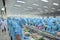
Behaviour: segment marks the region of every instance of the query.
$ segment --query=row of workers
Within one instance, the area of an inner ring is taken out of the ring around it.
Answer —
[[[31,26],[32,25],[36,27],[38,27],[38,29],[46,29],[44,30],[50,33],[55,34],[57,34],[55,33],[60,32],[60,19],[58,18],[41,18],[43,19],[39,18],[29,18],[27,22],[25,23]]]
[[[43,27],[44,27],[46,31],[51,33],[54,34],[59,31],[60,31],[60,19],[54,18],[42,18],[44,19],[38,18],[17,18],[11,17],[13,18],[8,18],[7,23],[8,23],[8,27],[10,35],[11,36],[13,40],[27,40],[29,39],[25,39],[24,32],[24,25],[32,25],[36,27],[38,26]]]
[[[8,28],[11,39],[12,40],[28,40],[30,39],[25,36],[24,35],[24,27],[25,23],[23,22],[25,22],[22,18],[18,19],[14,18],[8,18],[7,20]]]

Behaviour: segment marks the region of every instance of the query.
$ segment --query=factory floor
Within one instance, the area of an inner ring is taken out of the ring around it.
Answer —
[[[8,31],[4,32],[1,31],[1,28],[0,30],[0,40],[10,40],[9,34]]]

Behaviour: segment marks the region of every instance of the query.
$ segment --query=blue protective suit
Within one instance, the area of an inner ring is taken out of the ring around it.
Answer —
[[[22,26],[20,25],[19,24],[17,20],[11,19],[13,20],[8,20],[7,23],[8,21],[8,25],[10,36],[11,36],[13,40],[16,40],[16,35],[19,34],[23,40],[24,40],[24,36],[22,35],[24,35]],[[20,24],[21,24],[21,23],[20,22]]]
[[[51,32],[52,34],[56,34],[58,30],[58,25],[56,19],[57,18],[52,18],[50,22],[50,25],[48,26],[51,26]]]

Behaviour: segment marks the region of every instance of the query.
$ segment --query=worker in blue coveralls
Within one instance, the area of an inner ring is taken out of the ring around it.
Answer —
[[[27,22],[27,25],[29,25],[30,19],[28,18],[26,18]]]
[[[14,19],[9,17],[7,21],[8,27],[8,29],[11,40],[14,40],[14,34],[15,36],[14,30],[12,25],[14,24],[11,24],[15,21],[12,20]]]
[[[57,18],[53,18],[51,22],[52,22],[51,25],[52,23],[51,28],[51,32],[52,34],[56,34],[59,29],[58,26],[56,19]]]
[[[24,20],[24,18],[16,19],[17,22],[17,21],[20,27],[19,27],[19,30],[18,30],[18,28],[16,29],[19,32],[19,35],[20,35],[22,40],[29,40],[29,38],[28,39],[26,39],[25,35],[24,35],[24,25],[26,25],[26,21]],[[19,22],[18,21],[19,21]],[[20,31],[19,31],[20,30]]]
[[[44,23],[45,19],[43,17],[41,20],[44,27],[45,21]]]
[[[37,18],[33,18],[32,22],[33,20],[33,25],[36,26],[37,26],[37,21],[38,19]]]
[[[23,40],[24,40],[24,26],[26,22],[24,22],[26,21],[22,18],[18,19],[17,20],[18,24],[19,24],[21,32],[20,31],[22,39]],[[19,23],[18,21],[19,20]]]
[[[43,18],[42,20],[42,24],[46,32],[48,25],[48,18]]]
[[[13,19],[14,22],[12,22],[12,26],[14,29],[14,34],[16,35],[13,35],[13,40],[22,40],[22,28],[21,27],[16,20],[17,19]]]
[[[60,19],[58,18],[57,17],[57,22],[59,30],[58,30],[60,33]]]
[[[18,24],[14,18],[13,18],[8,22],[10,22],[9,26],[9,30],[11,38],[11,40],[22,40],[21,34],[22,35],[21,29],[19,24],[18,26]],[[11,25],[10,26],[10,24],[11,24]]]
[[[50,33],[51,31],[51,27],[52,23],[51,25],[51,19],[49,18],[48,17],[45,24],[46,28],[46,31]]]

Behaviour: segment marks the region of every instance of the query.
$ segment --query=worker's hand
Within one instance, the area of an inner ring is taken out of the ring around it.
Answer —
[[[20,36],[21,35],[16,35],[17,40],[22,40]]]

